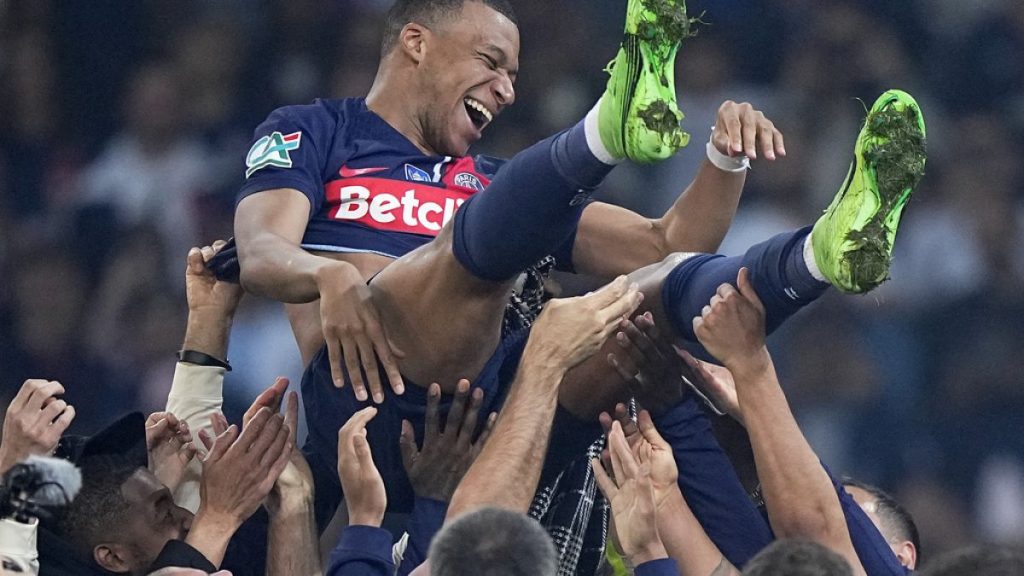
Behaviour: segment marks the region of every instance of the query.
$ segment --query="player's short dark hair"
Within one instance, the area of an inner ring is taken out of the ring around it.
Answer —
[[[451,19],[459,14],[465,2],[470,1],[480,2],[503,15],[515,24],[519,25],[514,11],[508,0],[396,0],[386,15],[384,33],[382,43],[382,55],[389,53],[397,43],[399,34],[404,26],[411,22],[416,22],[431,28]]]
[[[432,576],[552,576],[557,573],[558,557],[551,539],[538,522],[523,514],[496,508],[483,508],[460,517],[439,532],[430,547],[428,555]]]
[[[909,512],[889,494],[877,487],[847,477],[842,480],[843,487],[853,487],[861,489],[870,494],[877,504],[877,514],[882,524],[881,531],[884,537],[888,540],[910,541],[914,545],[919,563],[922,557],[922,551],[919,533],[915,521]]]
[[[981,545],[963,548],[951,551],[938,556],[928,563],[923,570],[916,573],[920,576],[1018,576],[1024,573],[1024,551],[1002,547]]]
[[[762,550],[747,563],[742,573],[745,576],[852,576],[852,570],[849,564],[842,556],[820,544],[808,540],[796,539],[781,539],[774,542]]]
[[[130,504],[122,493],[122,485],[141,467],[132,458],[119,454],[92,456],[78,463],[82,476],[82,486],[77,496],[59,518],[59,529],[66,540],[76,550],[91,557],[91,549],[103,541],[110,541],[117,533],[119,526],[124,524]]]

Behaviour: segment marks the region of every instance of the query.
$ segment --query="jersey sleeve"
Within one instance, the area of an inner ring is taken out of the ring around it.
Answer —
[[[324,174],[337,124],[336,117],[320,104],[300,106],[288,106],[277,109],[255,130],[251,146],[245,158],[245,172],[246,180],[239,193],[237,201],[262,191],[283,188],[297,189],[309,199],[311,206],[311,215],[317,213],[324,203]]]

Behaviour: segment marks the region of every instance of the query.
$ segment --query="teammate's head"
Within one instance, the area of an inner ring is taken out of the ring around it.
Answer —
[[[842,556],[820,544],[811,541],[796,539],[782,539],[774,542],[762,550],[746,564],[742,573],[745,576],[852,576],[852,570],[849,564]]]
[[[903,566],[913,569],[919,564],[921,547],[919,534],[913,518],[900,504],[887,493],[876,487],[847,478],[842,483],[846,490],[862,508],[884,537]]]
[[[405,114],[410,115],[421,142],[433,153],[456,156],[465,155],[470,145],[481,137],[482,131],[504,107],[512,104],[515,98],[514,83],[518,69],[519,35],[513,11],[507,0],[398,0],[387,15],[383,45],[383,66],[400,66],[396,70],[407,93]]]
[[[94,456],[80,463],[83,481],[81,490],[62,518],[61,528],[70,545],[82,555],[106,570],[117,573],[141,573],[149,567],[169,540],[184,538],[191,524],[193,514],[175,505],[168,489],[148,470],[130,459],[117,455]]]
[[[483,508],[460,517],[439,532],[432,543],[428,554],[431,576],[551,576],[557,573],[557,553],[548,535],[539,523],[523,514],[496,508]]]

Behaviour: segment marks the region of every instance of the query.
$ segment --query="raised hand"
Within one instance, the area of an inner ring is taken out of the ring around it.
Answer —
[[[633,320],[621,319],[616,337],[620,350],[607,355],[607,360],[629,387],[633,395],[644,408],[659,414],[671,408],[682,400],[684,392],[683,374],[687,370],[673,346],[662,337],[652,315],[648,312],[637,316]]]
[[[155,412],[148,417],[146,423],[146,436],[150,471],[166,486],[173,492],[180,484],[191,461],[196,455],[197,449],[187,424],[169,412]]]
[[[75,408],[58,397],[66,391],[59,382],[39,379],[30,379],[25,381],[17,394],[8,406],[3,424],[3,434],[0,438],[0,474],[15,464],[31,455],[52,455],[62,435],[75,417]]]
[[[618,422],[613,422],[611,431],[608,436],[610,457],[613,473],[611,478],[596,458],[591,462],[598,486],[611,506],[619,544],[624,555],[636,565],[659,558],[666,558],[667,554],[658,531],[655,495],[650,466],[641,464],[630,449]]]
[[[326,280],[320,282],[320,309],[322,328],[326,342],[334,385],[340,388],[344,386],[344,372],[348,373],[356,398],[364,402],[368,397],[366,389],[367,382],[374,402],[383,403],[384,395],[378,364],[383,367],[394,393],[404,394],[404,384],[395,358],[405,357],[403,353],[392,345],[382,328],[378,312],[372,300],[369,288],[356,269],[351,266],[330,267]]]
[[[535,323],[529,342],[540,357],[550,358],[568,370],[594,354],[617,327],[620,319],[634,311],[641,302],[643,297],[636,284],[630,284],[626,276],[620,276],[616,280],[596,291],[583,296],[549,301]]]
[[[350,525],[363,525],[379,527],[383,519],[387,504],[386,492],[383,480],[373,461],[372,454],[366,436],[366,425],[378,413],[375,407],[367,407],[355,413],[339,431],[338,441],[338,473],[343,489],[348,510]]]
[[[777,156],[786,156],[783,136],[771,120],[767,119],[763,113],[757,110],[750,103],[737,103],[727,99],[719,108],[711,142],[720,153],[727,156],[745,155],[752,160],[757,158],[758,148],[762,151],[765,158],[769,160],[775,160]]]
[[[207,312],[232,317],[243,294],[243,290],[239,284],[218,281],[211,270],[207,269],[207,264],[227,243],[223,240],[218,240],[209,246],[191,248],[188,254],[185,278],[186,288],[186,296],[190,312]]]
[[[201,502],[197,517],[210,518],[219,526],[234,530],[261,505],[287,463],[291,452],[289,441],[290,433],[283,416],[274,413],[268,408],[262,407],[258,411],[241,431],[233,424],[217,436],[209,453],[204,460],[201,488]]]
[[[293,391],[286,394],[286,403],[284,415],[284,422],[289,431],[290,458],[274,485],[266,500],[266,507],[272,516],[281,512],[283,508],[292,504],[299,505],[312,504],[314,493],[314,485],[313,474],[302,452],[296,445],[296,434],[298,419],[298,394]],[[287,387],[287,379],[279,379],[284,381],[284,386]]]
[[[483,391],[479,388],[471,390],[469,380],[459,380],[443,431],[440,427],[439,406],[441,393],[439,384],[433,383],[428,390],[422,450],[417,448],[415,434],[411,423],[403,420],[400,444],[404,466],[414,491],[418,497],[449,502],[457,486],[485,443],[496,419],[496,413],[492,413],[476,441],[473,441],[483,400]]]
[[[742,424],[744,424],[739,404],[734,377],[728,368],[699,360],[684,350],[676,350],[689,369],[688,377],[690,382],[698,392],[713,404],[713,408],[720,414],[727,414]]]
[[[725,366],[735,373],[735,366],[754,360],[761,360],[767,357],[767,350],[765,346],[765,310],[752,285],[748,268],[740,268],[737,279],[737,287],[727,284],[722,284],[707,306],[703,308],[701,316],[693,318],[693,330],[702,345]]]
[[[208,267],[208,263],[225,245],[225,241],[217,241],[212,246],[194,247],[188,252],[185,276],[186,296],[189,310],[183,349],[200,352],[226,362],[227,358],[227,347],[234,315],[243,293],[242,288],[237,284],[217,280],[213,273]]]

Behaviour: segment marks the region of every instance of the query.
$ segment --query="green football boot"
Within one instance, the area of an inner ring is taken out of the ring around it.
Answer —
[[[908,93],[890,89],[877,99],[869,112],[855,144],[855,155],[844,184],[828,208],[812,228],[811,239],[816,265],[832,285],[846,293],[866,293],[888,279],[892,250],[903,210],[924,173],[926,156],[924,119],[917,103]]]
[[[639,163],[651,163],[668,158],[689,142],[689,136],[679,127],[684,115],[677,108],[674,80],[674,61],[681,41],[692,35],[691,25],[694,21],[688,18],[684,0],[628,0],[625,35],[616,57],[605,70],[611,74],[600,104],[598,123],[601,140],[612,155],[619,158],[628,158]]]

